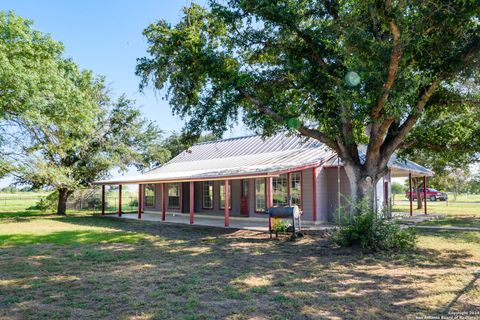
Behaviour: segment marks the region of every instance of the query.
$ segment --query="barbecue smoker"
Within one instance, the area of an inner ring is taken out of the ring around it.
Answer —
[[[270,238],[272,238],[272,232],[273,234],[272,225],[272,218],[287,218],[292,220],[291,230],[292,232],[292,237],[294,240],[297,236],[297,226],[299,231],[301,231],[301,217],[302,213],[297,205],[290,205],[288,206],[282,206],[267,208],[267,213],[269,216],[269,228]],[[279,233],[276,233],[277,238]]]

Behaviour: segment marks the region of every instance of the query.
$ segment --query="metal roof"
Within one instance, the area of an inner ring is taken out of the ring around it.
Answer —
[[[259,176],[273,176],[285,172],[322,165],[334,165],[336,153],[317,140],[293,135],[279,134],[271,137],[264,138],[258,135],[233,138],[201,143],[195,145],[180,154],[161,167],[140,175],[100,181],[95,184],[119,184],[157,182],[174,182],[198,180],[216,180],[228,178],[235,178]],[[403,165],[395,155],[391,164],[393,168],[414,170],[416,172],[427,174],[434,174],[430,171],[410,161]]]
[[[388,166],[391,170],[393,176],[407,176],[410,172],[414,176],[433,176],[434,172],[412,161],[405,159],[400,158],[395,152],[391,157],[388,163]],[[337,157],[331,158],[327,163],[323,164],[328,167],[335,167],[339,164],[343,167],[343,162]],[[365,161],[365,148],[361,148],[359,151],[361,161]]]

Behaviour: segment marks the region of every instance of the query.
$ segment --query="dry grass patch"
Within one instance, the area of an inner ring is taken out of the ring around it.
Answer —
[[[410,254],[378,255],[365,254],[353,249],[334,248],[327,240],[312,235],[297,242],[271,241],[266,234],[228,229],[185,226],[104,218],[75,217],[71,218],[38,218],[0,224],[0,318],[9,319],[233,319],[405,319],[438,314],[447,310],[476,310],[479,304],[479,282],[473,278],[473,272],[480,268],[480,233],[455,233],[443,232],[421,233],[418,251]]]

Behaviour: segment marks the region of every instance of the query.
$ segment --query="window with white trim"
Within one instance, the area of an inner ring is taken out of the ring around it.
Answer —
[[[203,198],[202,196],[203,202],[202,202],[204,210],[205,209],[213,209],[213,181],[204,181],[202,184],[202,192]]]
[[[220,209],[225,209],[225,182],[223,181],[221,181],[220,186]],[[232,196],[231,187],[231,183],[230,180],[228,184],[229,190],[229,208],[231,211],[232,205]]]
[[[168,208],[176,209],[180,208],[180,201],[181,187],[180,183],[169,183],[167,186],[168,192],[167,190],[168,200]]]
[[[301,183],[302,185],[301,177],[301,173],[299,172],[293,172],[295,173],[290,173],[290,193],[292,204],[292,205],[296,205],[301,208],[302,205],[301,200]]]
[[[286,206],[288,203],[288,178],[287,174],[282,174],[281,176],[275,177],[272,178],[273,194],[273,206]]]
[[[258,178],[256,179],[255,180],[255,211],[258,212],[263,212],[265,211],[266,201],[265,179],[263,178]]]
[[[145,207],[154,207],[155,193],[155,185],[153,184],[148,184],[146,185],[145,186]]]

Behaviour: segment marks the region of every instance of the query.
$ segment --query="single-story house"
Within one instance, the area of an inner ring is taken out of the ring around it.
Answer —
[[[167,213],[184,213],[189,215],[190,223],[194,223],[195,213],[225,217],[225,226],[229,226],[229,216],[235,216],[248,218],[265,216],[266,207],[287,205],[290,199],[291,203],[299,206],[303,212],[302,220],[311,223],[331,222],[339,205],[346,206],[350,192],[348,180],[344,169],[336,153],[317,140],[285,134],[278,134],[267,138],[256,135],[199,143],[184,151],[161,167],[140,175],[108,180],[98,181],[97,184],[103,185],[102,212],[105,212],[105,185],[120,185],[130,184],[139,184],[139,219],[142,212],[159,213],[164,221]],[[394,155],[389,163],[389,173],[379,181],[375,189],[376,206],[377,210],[390,209],[391,177],[424,177],[434,174],[429,170],[411,161],[399,159]],[[120,198],[119,215],[122,213]]]

